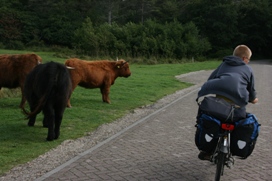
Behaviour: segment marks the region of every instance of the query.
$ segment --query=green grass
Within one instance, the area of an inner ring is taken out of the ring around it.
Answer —
[[[88,89],[77,87],[73,93],[71,99],[72,108],[65,110],[63,121],[61,127],[61,133],[59,139],[51,142],[45,141],[47,134],[47,129],[42,127],[42,114],[38,115],[36,123],[34,127],[28,127],[24,116],[18,106],[20,102],[21,96],[19,93],[12,96],[0,98],[0,107],[1,111],[0,118],[0,176],[16,165],[24,163],[33,159],[55,147],[65,140],[79,138],[96,129],[99,125],[113,121],[125,115],[131,110],[144,105],[152,104],[159,99],[178,90],[188,87],[190,84],[176,80],[174,76],[177,75],[199,70],[215,68],[219,63],[218,61],[210,61],[208,62],[203,62],[180,64],[143,65],[134,64],[130,65],[132,74],[130,78],[118,78],[115,83],[111,88],[110,98],[112,103],[108,104],[102,102],[102,98],[99,89]],[[66,59],[55,58],[53,52],[35,52],[43,58],[43,62],[53,61],[62,62]],[[32,51],[14,51],[0,50],[0,54],[10,53],[15,54],[31,52]]]

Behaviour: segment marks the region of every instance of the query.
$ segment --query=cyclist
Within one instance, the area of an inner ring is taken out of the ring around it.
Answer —
[[[209,94],[214,94],[218,97],[222,98],[239,106],[241,108],[235,109],[234,117],[238,117],[242,119],[246,118],[246,106],[249,102],[253,103],[257,103],[258,99],[256,96],[256,92],[254,86],[254,76],[251,67],[247,65],[249,63],[252,53],[250,49],[245,45],[239,45],[233,50],[233,55],[224,57],[222,62],[211,74],[208,79],[203,85],[198,93],[198,97],[200,97]],[[199,159],[204,160],[210,160],[210,155],[213,153],[208,153],[201,151],[198,156]]]

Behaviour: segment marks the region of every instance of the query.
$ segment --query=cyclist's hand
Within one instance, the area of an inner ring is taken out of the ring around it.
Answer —
[[[258,102],[258,98],[256,98],[252,101],[250,102],[253,104],[254,104]]]

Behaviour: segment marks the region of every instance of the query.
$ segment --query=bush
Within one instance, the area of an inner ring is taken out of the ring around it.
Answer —
[[[211,49],[210,44],[207,39],[200,37],[197,27],[191,22],[184,25],[176,21],[170,23],[160,24],[152,20],[148,20],[143,24],[128,23],[124,26],[120,26],[116,24],[109,25],[105,24],[95,27],[93,25],[89,17],[85,21],[75,32],[72,44],[78,54],[85,54],[94,57],[115,57],[130,57],[141,60],[136,62],[142,62],[149,64],[166,63],[165,59],[168,59],[167,63],[183,62],[184,59],[201,56]],[[159,61],[164,59],[164,62]]]
[[[25,48],[24,44],[20,41],[15,41],[17,40],[13,41],[10,41],[6,44],[5,48],[7,49],[16,50],[24,50]]]

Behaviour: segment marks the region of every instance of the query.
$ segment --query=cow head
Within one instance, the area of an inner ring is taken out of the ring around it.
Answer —
[[[129,77],[131,74],[131,72],[129,68],[129,63],[126,61],[122,59],[117,61],[116,62],[116,67],[118,71],[118,76],[123,77]]]
[[[30,55],[31,59],[36,61],[37,63],[37,65],[42,63],[42,58],[36,54],[35,55],[34,53]]]

